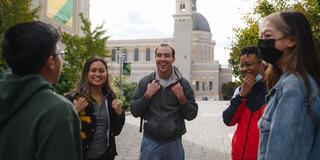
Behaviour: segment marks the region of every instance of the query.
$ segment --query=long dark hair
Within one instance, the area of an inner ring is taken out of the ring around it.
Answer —
[[[278,66],[274,65],[274,66],[270,64],[268,64],[265,70],[264,74],[266,90],[268,91],[273,88],[280,78],[283,72],[282,71]]]
[[[288,36],[293,36],[296,40],[296,45],[293,49],[291,54],[288,55],[288,59],[284,65],[283,68],[285,72],[296,74],[297,76],[302,78],[307,89],[308,97],[310,101],[311,86],[308,77],[309,74],[316,82],[318,87],[320,88],[320,58],[318,53],[317,53],[312,34],[310,25],[306,17],[301,13],[294,11],[284,11],[282,12],[278,12],[273,14],[279,14],[281,19],[282,19],[284,24],[275,23],[280,31],[284,34]],[[269,19],[272,20],[274,19]],[[275,22],[277,21],[272,21]],[[289,28],[289,33],[288,31]]]
[[[285,67],[287,71],[294,72],[301,76],[307,88],[308,94],[309,99],[310,97],[311,87],[308,78],[308,73],[315,81],[320,89],[320,60],[319,55],[316,50],[311,30],[311,28],[307,19],[304,15],[298,12],[281,12],[280,15],[287,25],[290,26],[292,34],[296,39],[297,45],[290,57],[289,62]]]
[[[91,64],[97,61],[101,62],[105,67],[107,74],[109,73],[108,70],[107,64],[102,58],[95,56],[86,61],[84,65],[82,74],[81,79],[76,88],[76,91],[80,94],[87,97],[88,98],[90,98],[91,92],[90,83],[89,85],[88,79],[88,75],[90,67]],[[111,98],[116,98],[116,96],[114,92],[110,86],[109,81],[109,77],[108,75],[105,83],[104,83],[102,87],[102,91],[104,95],[109,94],[110,97],[111,95]]]

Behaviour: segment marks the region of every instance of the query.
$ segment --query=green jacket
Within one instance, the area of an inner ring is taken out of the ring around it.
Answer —
[[[43,78],[38,75],[33,75],[21,77],[10,75],[8,79],[0,83],[0,159],[3,160],[81,160],[82,156],[80,134],[80,121],[71,103],[64,97],[55,93],[52,86]]]

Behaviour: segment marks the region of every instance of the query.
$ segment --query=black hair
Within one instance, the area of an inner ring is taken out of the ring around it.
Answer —
[[[40,21],[31,21],[33,22],[20,23],[9,28],[5,34],[2,44],[2,55],[3,57],[10,67],[13,73],[22,76],[32,74],[38,74],[41,68],[45,63],[46,59],[51,55],[55,54],[56,45],[60,38],[59,34],[56,28],[48,24],[44,23]]]
[[[258,47],[256,46],[247,46],[243,47],[240,51],[240,56],[247,55],[251,55],[249,54],[256,55],[257,59],[260,60],[261,60],[261,57],[259,53],[258,55]]]
[[[172,57],[175,57],[175,51],[169,44],[161,43],[163,44],[159,44],[161,45],[155,49],[155,54],[157,54],[157,51],[159,47],[169,47],[171,49],[172,53]]]

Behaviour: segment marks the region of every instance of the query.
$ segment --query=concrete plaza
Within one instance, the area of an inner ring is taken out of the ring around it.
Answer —
[[[197,118],[195,120],[186,122],[187,128],[187,133],[183,137],[183,144],[187,160],[231,160],[231,138],[234,131],[236,127],[229,127],[225,126],[222,120],[222,111],[226,108],[230,101],[198,101],[199,109]],[[126,119],[126,123],[120,135],[116,137],[118,154],[119,154],[116,158],[116,160],[138,160],[139,156],[140,146],[142,135],[139,131],[140,118],[134,118],[131,114],[127,114]]]

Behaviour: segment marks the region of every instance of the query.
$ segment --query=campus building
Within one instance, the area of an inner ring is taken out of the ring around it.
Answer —
[[[130,81],[137,82],[144,76],[154,71],[156,67],[155,62],[155,48],[162,43],[166,43],[174,47],[176,52],[175,57],[176,59],[174,65],[177,66],[187,80],[188,79],[195,92],[196,98],[198,100],[217,100],[222,99],[221,90],[222,84],[232,81],[232,73],[231,69],[227,67],[223,67],[214,58],[214,52],[215,42],[212,38],[211,30],[208,22],[204,16],[197,11],[196,0],[176,0],[176,11],[173,16],[174,20],[174,30],[172,38],[146,39],[120,40],[111,40],[107,41],[107,45],[112,55],[109,61],[110,67],[110,72],[112,77],[119,75],[121,63],[122,61],[131,62],[131,75],[126,78]]]
[[[162,43],[167,43],[175,48],[176,52],[176,60],[174,64],[179,68],[185,78],[188,79],[195,92],[196,100],[217,100],[222,99],[221,90],[222,84],[232,80],[232,72],[230,68],[221,66],[218,61],[214,59],[214,52],[215,42],[212,38],[211,30],[208,22],[204,16],[197,11],[196,0],[175,0],[176,6],[176,11],[173,16],[174,20],[174,26],[173,37],[153,39],[114,40],[107,41],[107,45],[110,50],[112,57],[108,59],[109,71],[112,77],[119,76],[121,63],[124,61],[131,63],[131,73],[126,79],[133,82],[138,82],[142,77],[152,72],[156,69],[154,52],[156,47]],[[85,18],[89,18],[89,0],[33,0],[33,7],[39,7],[39,18],[40,20],[51,24],[62,30],[73,34],[82,35],[81,28],[81,20],[78,14],[83,13]]]

